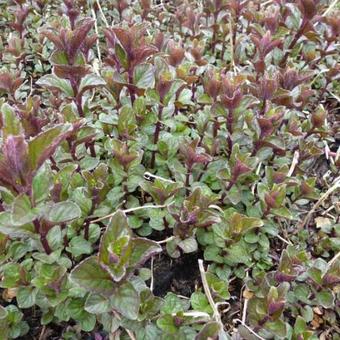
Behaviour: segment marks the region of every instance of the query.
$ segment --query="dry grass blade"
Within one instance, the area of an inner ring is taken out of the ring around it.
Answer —
[[[300,225],[300,228],[304,228],[309,222],[311,218],[314,213],[327,198],[334,192],[340,188],[340,178],[338,177],[335,181],[333,185],[326,191],[314,205],[310,211],[308,213]]]

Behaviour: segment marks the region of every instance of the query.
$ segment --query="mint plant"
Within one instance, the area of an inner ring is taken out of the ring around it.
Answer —
[[[319,0],[280,1],[196,0],[175,1],[37,0],[0,1],[0,321],[5,339],[23,338],[106,339],[338,339],[340,266],[338,206],[340,153],[338,144],[339,78],[339,5],[337,1]]]

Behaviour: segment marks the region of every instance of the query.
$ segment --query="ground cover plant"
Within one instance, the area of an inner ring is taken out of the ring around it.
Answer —
[[[316,0],[252,0],[174,0],[170,1],[134,0],[0,0],[0,311],[1,339],[179,339],[340,339],[340,256],[339,191],[340,187],[339,108],[340,86],[339,82],[340,8],[338,1]]]

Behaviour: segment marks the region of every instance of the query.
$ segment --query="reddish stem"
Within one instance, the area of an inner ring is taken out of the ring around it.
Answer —
[[[156,128],[155,128],[153,144],[156,145],[157,145],[158,142],[161,129],[162,110],[162,109],[161,105],[160,107],[159,105],[158,114],[158,119],[156,124]],[[152,150],[152,154],[150,166],[153,169],[155,165],[156,150],[154,150],[153,152]]]

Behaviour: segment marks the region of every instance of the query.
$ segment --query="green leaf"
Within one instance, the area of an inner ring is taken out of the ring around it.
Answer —
[[[265,324],[265,328],[271,331],[271,332],[277,336],[284,338],[286,337],[287,331],[287,326],[285,322],[280,319],[277,320],[273,322],[268,322]]]
[[[142,89],[153,88],[155,85],[154,67],[150,64],[146,63],[144,64],[140,64],[135,67],[133,77],[134,85]]]
[[[44,218],[48,221],[52,223],[57,224],[68,222],[78,218],[81,216],[81,211],[79,207],[74,203],[70,201],[62,201],[64,202],[59,202],[52,205],[48,206],[44,214]]]
[[[42,167],[35,176],[34,175],[32,186],[33,184],[33,194],[34,202],[37,204],[41,202],[47,198],[49,194],[50,185],[52,181],[52,177],[50,172],[46,169],[48,167]]]
[[[87,289],[90,291],[108,296],[112,295],[115,290],[115,286],[111,277],[109,273],[102,268],[99,264],[97,256],[91,256],[83,261],[73,269],[70,275],[71,280],[78,284],[78,285]]]
[[[72,238],[69,244],[69,247],[66,249],[76,257],[85,254],[91,254],[92,252],[92,246],[90,242],[86,240],[85,240],[83,236],[77,236]]]
[[[132,233],[127,223],[127,219],[125,215],[122,211],[118,211],[111,219],[110,223],[102,237],[99,248],[99,260],[111,274],[115,281],[120,281],[126,273],[126,267],[128,264],[129,259],[132,253],[132,245],[130,241]]]
[[[133,248],[129,261],[129,266],[136,266],[142,264],[153,255],[154,255],[163,251],[160,245],[153,241],[145,238],[135,238],[131,240],[132,246],[132,250]]]
[[[137,319],[138,315],[139,308],[140,302],[140,298],[138,293],[130,282],[125,282],[115,289],[114,293],[112,295],[111,299],[111,303],[112,307],[124,316],[129,319],[133,320]]]
[[[58,50],[54,52],[53,53],[50,58],[50,61],[52,64],[67,65],[69,64],[69,59],[68,61],[67,52]]]
[[[324,290],[322,291],[317,293],[316,295],[316,299],[317,303],[325,308],[332,308],[334,305],[334,297],[331,291],[329,290]]]
[[[231,217],[229,221],[230,229],[233,234],[239,234],[243,233],[248,230],[255,228],[259,228],[259,227],[263,226],[263,222],[261,219],[253,217],[248,217],[244,215],[235,212]]]
[[[140,294],[140,307],[138,320],[140,321],[141,320],[150,319],[158,313],[163,302],[161,298],[157,297],[155,297],[149,289],[144,289]]]
[[[230,246],[227,250],[227,254],[225,258],[228,264],[232,265],[233,264],[243,263],[247,265],[250,262],[248,253],[247,249],[250,248],[248,244],[241,240],[241,241]]]
[[[254,232],[249,232],[244,235],[244,240],[248,243],[253,244],[258,242],[259,240],[259,235],[258,235]]]
[[[213,311],[209,303],[207,298],[204,293],[200,292],[194,292],[191,296],[190,301],[193,309],[199,311],[208,313],[212,313]]]
[[[1,305],[0,306],[0,320],[2,320],[6,318],[8,314],[7,310]]]
[[[174,322],[174,321],[173,317],[169,314],[166,314],[157,319],[157,325],[162,331],[166,333],[173,334],[177,332],[177,328]]]
[[[49,88],[58,89],[68,96],[69,97],[74,97],[74,94],[70,81],[65,79],[62,79],[53,74],[48,74],[50,75],[45,75],[39,79],[36,83],[36,84],[40,86]]]
[[[14,201],[12,207],[11,222],[15,225],[19,226],[32,222],[37,216],[37,211],[31,207],[31,202],[28,196],[24,194],[20,194],[22,195],[17,196]]]
[[[221,326],[218,322],[213,321],[206,324],[195,338],[195,340],[200,340],[213,339],[217,337],[219,332],[220,332]]]
[[[175,294],[170,292],[169,294],[168,292],[164,299],[164,303],[161,309],[162,312],[165,313],[169,314],[181,312],[188,310],[190,306],[190,304],[188,300],[184,300],[180,298]]]
[[[115,47],[115,54],[116,54],[119,61],[124,68],[126,70],[127,70],[129,66],[129,62],[128,58],[127,53],[120,43],[116,42]]]
[[[20,287],[18,290],[16,298],[17,300],[18,306],[21,308],[28,308],[32,307],[35,303],[36,299],[37,291],[35,288],[29,287]]]
[[[193,237],[192,237],[182,240],[178,243],[178,247],[180,247],[183,251],[185,253],[190,253],[194,252],[198,249],[198,245],[196,239]]]
[[[2,135],[4,140],[6,140],[7,136],[10,135],[19,135],[23,133],[23,128],[21,123],[20,120],[15,113],[14,109],[9,105],[9,104],[5,103],[1,106],[0,112],[1,110],[2,116]]]
[[[272,209],[270,211],[271,213],[277,216],[289,219],[291,219],[293,218],[291,213],[290,212],[286,207],[280,207],[282,208]]]
[[[50,246],[53,250],[54,250],[61,246],[63,241],[61,227],[59,226],[55,226],[49,230],[47,235],[47,239]]]
[[[298,316],[295,321],[294,328],[294,333],[297,335],[301,334],[307,330],[306,322],[303,317],[299,316]]]
[[[80,323],[81,329],[85,332],[91,332],[94,328],[96,324],[96,316],[87,312],[84,311],[80,319],[78,319],[79,325]]]
[[[94,314],[100,314],[108,312],[111,310],[110,305],[110,304],[107,298],[106,298],[101,295],[95,294],[91,294],[87,297],[84,308],[87,312]]]
[[[88,74],[81,80],[79,88],[79,93],[82,93],[93,88],[106,85],[106,83],[103,78],[94,73],[90,73],[92,74]]]

